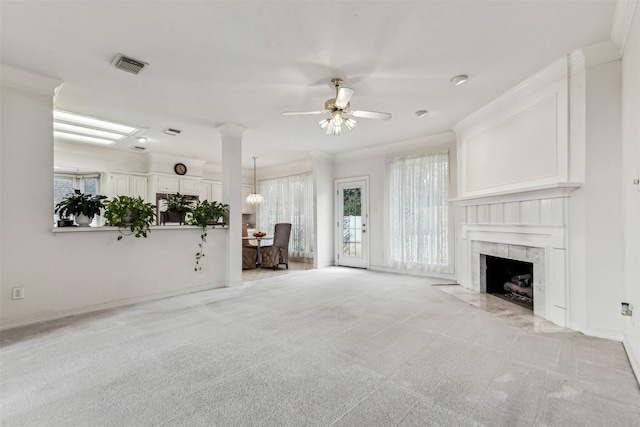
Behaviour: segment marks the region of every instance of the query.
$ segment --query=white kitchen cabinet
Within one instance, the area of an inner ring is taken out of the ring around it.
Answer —
[[[198,192],[199,200],[202,201],[206,200],[211,201],[211,184],[207,182],[202,182],[201,180],[198,185]]]
[[[211,189],[211,200],[213,201],[222,202],[222,183],[220,182],[215,182],[211,184],[212,191]]]
[[[197,180],[180,178],[179,183],[179,191],[181,194],[192,195],[199,195],[199,183]]]
[[[199,191],[198,192],[200,201],[204,200],[222,202],[222,183],[215,181],[200,181],[198,184]]]
[[[130,194],[131,197],[140,197],[145,200],[147,199],[148,184],[148,180],[146,176],[131,175],[129,180]]]
[[[109,189],[107,192],[109,197],[120,196],[129,196],[130,192],[130,176],[125,174],[109,174]]]
[[[155,179],[157,179],[157,192],[164,193],[174,194],[179,192],[179,181],[177,177],[171,177],[159,176]]]
[[[108,183],[106,191],[106,195],[109,197],[122,196],[141,197],[146,200],[147,196],[147,177],[142,175],[132,175],[116,173],[110,173],[108,176]]]

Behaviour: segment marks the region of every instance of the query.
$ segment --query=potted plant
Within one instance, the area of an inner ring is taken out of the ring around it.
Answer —
[[[192,211],[197,200],[197,196],[181,195],[180,192],[163,198],[166,204],[166,212],[162,212],[161,223],[164,224],[167,222],[178,222],[181,226],[185,221],[185,217],[187,213]]]
[[[78,226],[84,227],[88,227],[92,221],[94,216],[100,216],[100,213],[104,206],[102,202],[107,197],[102,195],[94,195],[83,193],[75,188],[74,193],[71,193],[55,206],[55,213],[62,218],[69,218],[72,214]]]
[[[199,264],[202,257],[204,257],[204,243],[206,243],[207,231],[207,226],[214,228],[217,226],[224,226],[225,224],[228,213],[228,205],[215,201],[210,202],[205,200],[197,203],[191,212],[191,217],[187,224],[198,226],[201,230],[199,246],[199,250],[196,254],[196,265],[194,270],[197,271],[202,270]]]
[[[146,237],[150,230],[150,226],[155,223],[156,213],[156,208],[154,204],[145,202],[141,197],[117,196],[105,203],[106,210],[104,215],[106,220],[106,225],[119,227],[120,233],[117,239],[121,240],[123,235],[122,229],[129,229],[136,238]]]

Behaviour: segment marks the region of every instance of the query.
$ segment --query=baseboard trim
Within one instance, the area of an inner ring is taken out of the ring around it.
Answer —
[[[225,282],[207,284],[183,289],[138,297],[111,301],[106,303],[53,312],[39,315],[6,320],[0,323],[0,330],[5,330],[64,318],[79,315],[141,303],[180,295],[225,287]]]
[[[640,363],[638,359],[634,355],[632,347],[625,336],[622,342],[629,361],[637,381],[640,387]]]
[[[424,277],[441,279],[447,281],[451,281],[451,284],[458,284],[456,277],[457,276],[453,274],[437,273],[420,270],[409,270],[377,265],[370,265],[369,269],[374,271],[378,271],[390,273],[401,274],[412,276]]]
[[[622,342],[624,337],[621,332],[617,331],[610,331],[594,330],[586,327],[581,323],[569,321],[566,327],[573,330],[577,331],[590,336],[612,340]]]

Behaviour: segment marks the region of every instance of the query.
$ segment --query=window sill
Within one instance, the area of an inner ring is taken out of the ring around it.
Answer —
[[[72,227],[52,227],[52,233],[64,233],[87,232],[94,232],[117,231],[121,229],[117,227],[106,226],[84,227],[70,226]],[[169,230],[193,230],[200,231],[199,227],[190,225],[155,225],[150,227],[150,231]],[[227,226],[216,226],[215,229],[227,229]],[[211,225],[206,229],[211,231]]]

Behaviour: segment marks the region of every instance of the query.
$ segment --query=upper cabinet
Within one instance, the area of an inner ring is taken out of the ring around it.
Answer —
[[[198,193],[200,201],[204,200],[222,202],[222,183],[217,181],[200,181],[198,184],[199,191]]]
[[[180,178],[179,181],[179,191],[181,194],[192,195],[199,195],[199,181],[194,179]]]
[[[141,175],[134,175],[115,173],[109,173],[107,176],[107,183],[105,192],[108,197],[121,196],[141,197],[146,200],[147,198],[147,192],[148,180],[147,176]]]
[[[180,188],[179,185],[179,179],[176,177],[159,176],[155,176],[157,192],[174,194],[178,192]]]

